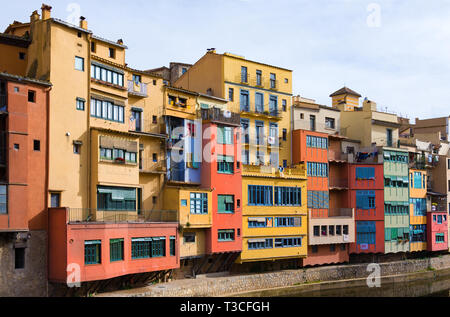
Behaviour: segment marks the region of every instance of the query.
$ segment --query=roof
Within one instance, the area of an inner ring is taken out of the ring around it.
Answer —
[[[330,107],[328,106],[317,104],[308,103],[298,102],[294,102],[293,105],[296,108],[301,108],[313,110],[321,110],[319,109],[329,110],[337,112],[341,112],[339,109]]]
[[[332,97],[340,95],[347,94],[359,97],[363,97],[360,94],[344,86],[343,88],[342,88],[330,95],[330,97]]]
[[[3,78],[11,81],[20,82],[26,82],[26,83],[42,85],[49,87],[53,85],[49,82],[39,80],[21,76],[9,74],[10,73],[0,72],[0,78]]]
[[[17,46],[21,47],[26,48],[31,44],[31,40],[30,40],[27,38],[9,34],[1,33],[0,34],[0,43],[5,44]]]
[[[241,56],[239,56],[232,54],[226,52],[222,54],[218,54],[214,52],[211,51],[206,54],[214,54],[225,57],[237,59],[249,62],[261,65],[275,68],[286,71],[290,72],[294,72],[292,70],[285,68],[268,64],[247,59]]]
[[[109,44],[115,46],[125,49],[129,49],[128,48],[126,45],[120,44],[116,42],[106,39],[103,38],[95,35],[92,35],[92,38],[96,40],[104,42]]]

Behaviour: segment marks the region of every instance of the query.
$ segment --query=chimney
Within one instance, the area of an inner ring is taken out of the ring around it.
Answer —
[[[40,19],[40,15],[38,14],[37,10],[35,10],[30,17],[30,23],[32,23],[39,20]]]
[[[87,22],[85,17],[81,16],[80,17],[80,28],[87,30],[88,28],[88,22]]]
[[[365,99],[363,103],[363,110],[366,111],[377,111],[377,104],[374,102],[367,99]]]
[[[120,39],[116,42],[120,45],[124,45],[122,44],[124,43],[122,39]]]
[[[44,4],[43,3],[41,8],[42,12],[42,20],[47,20],[51,18],[51,13],[52,7],[48,5]]]

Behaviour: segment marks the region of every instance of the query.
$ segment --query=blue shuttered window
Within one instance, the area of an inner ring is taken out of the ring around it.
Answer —
[[[329,207],[329,193],[324,191],[308,191],[308,200],[307,204],[308,208],[317,209],[328,209]]]
[[[357,209],[369,210],[370,209],[375,209],[375,191],[356,191],[356,203]]]
[[[248,203],[249,205],[253,205],[272,206],[273,204],[273,187],[271,186],[249,185],[248,188]]]
[[[275,187],[275,205],[280,206],[300,206],[302,205],[301,196],[301,188],[293,187]]]
[[[358,221],[357,224],[357,244],[376,244],[376,229],[375,222],[371,221]]]
[[[190,213],[193,214],[207,214],[208,212],[208,197],[206,193],[190,193]]]
[[[356,179],[375,179],[375,168],[371,167],[357,167],[356,170]]]

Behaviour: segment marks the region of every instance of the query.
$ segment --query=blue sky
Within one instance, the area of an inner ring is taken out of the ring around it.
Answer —
[[[132,68],[149,69],[175,62],[194,63],[211,47],[217,48],[218,53],[233,52],[251,59],[293,70],[293,92],[307,98],[311,98],[322,104],[331,105],[330,94],[345,85],[374,101],[381,107],[413,119],[417,117],[425,118],[450,115],[450,13],[450,0],[384,0],[380,1],[346,0],[175,0],[84,1],[46,0],[46,4],[53,5],[52,16],[66,20],[78,12],[69,5],[74,3],[81,9],[80,14],[87,18],[90,28],[96,35],[113,40],[122,38],[128,47],[127,62]],[[43,0],[23,0],[19,2],[8,1],[2,4],[0,15],[0,28],[2,32],[13,20],[28,21],[32,11],[40,8]]]

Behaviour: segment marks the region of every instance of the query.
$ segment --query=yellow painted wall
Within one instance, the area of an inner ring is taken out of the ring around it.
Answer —
[[[2,56],[0,60],[0,72],[4,72],[21,76],[26,76],[26,70],[28,59],[28,52],[27,48],[18,47],[4,44],[0,44],[0,49]],[[25,53],[25,58],[26,59],[22,60],[18,57],[21,52]]]
[[[180,235],[180,258],[186,257],[197,256],[201,256],[205,255],[205,247],[206,237],[205,230],[201,229],[185,229]],[[185,242],[183,236],[186,233],[196,233],[195,242],[189,243]]]

